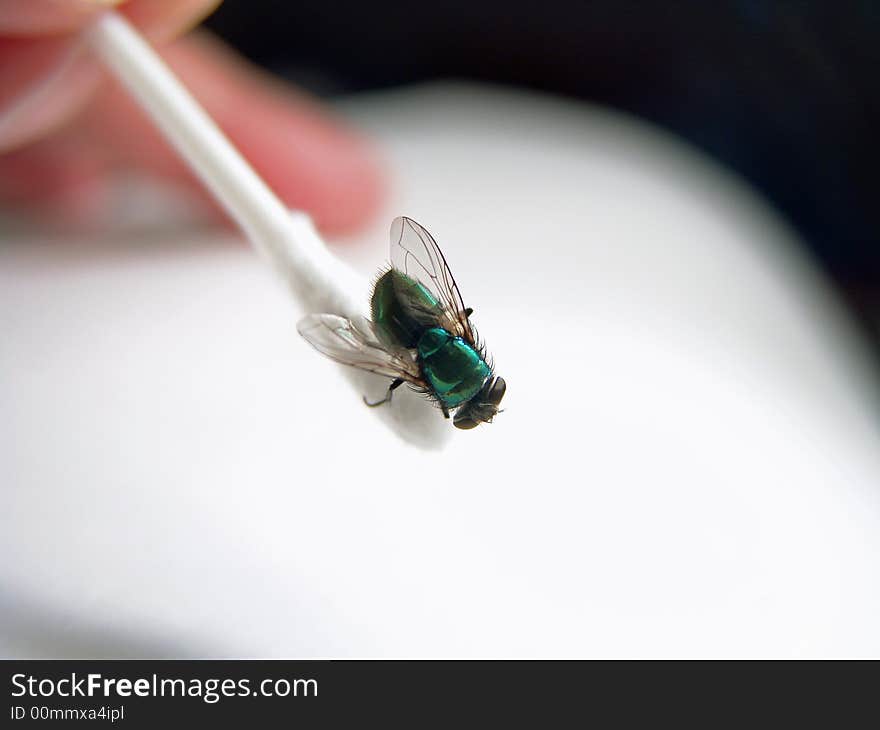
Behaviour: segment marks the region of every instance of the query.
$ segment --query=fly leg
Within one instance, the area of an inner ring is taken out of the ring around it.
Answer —
[[[363,397],[365,404],[370,407],[375,407],[391,401],[393,392],[397,388],[405,381],[401,378],[398,378],[393,381],[389,387],[385,397],[377,402],[372,403],[367,400],[366,396]]]
[[[443,414],[446,419],[449,419],[450,417],[448,408],[445,405],[441,404],[441,409]]]

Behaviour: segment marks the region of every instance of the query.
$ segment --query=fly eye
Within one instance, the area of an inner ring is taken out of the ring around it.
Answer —
[[[497,377],[491,386],[485,398],[485,401],[496,406],[500,403],[506,391],[506,383],[504,379],[500,377]]]
[[[460,429],[467,430],[472,429],[479,425],[480,421],[475,420],[470,418],[463,418],[461,419],[455,419],[453,422],[455,427]]]

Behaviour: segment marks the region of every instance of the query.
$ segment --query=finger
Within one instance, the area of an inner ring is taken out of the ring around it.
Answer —
[[[253,66],[208,34],[201,32],[169,48],[168,60],[236,146],[277,194],[290,206],[308,212],[322,229],[329,231],[353,230],[362,225],[377,211],[384,194],[384,175],[375,149],[363,138],[331,115],[326,107]]]
[[[166,51],[166,59],[263,177],[288,205],[310,212],[323,229],[331,232],[351,230],[363,224],[377,209],[385,190],[382,172],[371,147],[316,106],[313,101],[248,66],[217,43],[203,38],[182,40]],[[202,187],[121,89],[112,85],[96,97],[73,126],[53,139],[23,150],[10,165],[0,156],[0,199],[10,200],[10,187],[16,185],[32,160],[47,184],[30,179],[18,198],[38,202],[40,196],[49,196],[56,202],[63,199],[65,187],[80,202],[85,178],[93,189],[99,178],[117,168],[133,168],[204,193]]]
[[[33,140],[49,134],[62,124],[85,103],[97,87],[101,77],[96,65],[76,49],[70,39],[50,37],[36,40],[0,39],[0,153],[21,147]]]
[[[379,206],[384,192],[383,173],[371,146],[309,98],[257,70],[203,33],[175,42],[162,53],[172,68],[268,184],[289,206],[309,212],[322,229],[335,232],[355,229],[366,222]],[[202,187],[121,88],[114,86],[101,94],[85,113],[82,124],[91,142],[111,148],[117,165],[150,172],[173,182],[184,183],[202,192]]]
[[[100,79],[98,68],[74,37],[68,34],[35,38],[15,37],[0,38],[0,151],[17,148],[54,130],[79,110],[95,89]],[[121,7],[125,14],[152,39],[162,42],[190,28],[217,6],[219,0],[133,0]],[[87,9],[107,7],[106,0],[34,0],[30,8],[39,9],[48,18],[48,8],[56,8],[66,23],[72,16],[72,8],[78,8],[77,22],[84,23],[90,16]],[[0,0],[11,7],[22,0]],[[0,5],[0,26],[5,16],[4,8]],[[32,10],[30,17],[36,17],[36,10]],[[27,11],[22,11],[25,18],[29,17]]]
[[[214,11],[222,0],[132,0],[119,7],[120,11],[154,43],[163,43],[173,39],[191,29]]]
[[[215,9],[221,0],[0,0],[0,35],[23,37],[70,34],[76,32],[92,19],[96,13],[116,7],[152,39],[157,41],[166,40],[193,26]]]
[[[21,214],[39,215],[50,224],[64,227],[86,225],[101,215],[101,201],[109,198],[108,183],[112,162],[98,150],[68,132],[24,149],[9,153],[0,158],[0,205]]]
[[[0,34],[20,36],[51,35],[74,32],[90,19],[95,12],[120,4],[121,0],[0,0]]]

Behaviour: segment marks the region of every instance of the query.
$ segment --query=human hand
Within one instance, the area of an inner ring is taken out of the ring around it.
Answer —
[[[382,197],[382,174],[368,144],[338,122],[315,101],[250,65],[208,34],[196,32],[177,39],[218,5],[220,0],[0,0],[0,206],[49,217],[64,225],[93,218],[107,199],[113,173],[131,169],[208,196],[196,179],[122,89],[105,76],[79,40],[79,32],[101,11],[115,6],[157,46],[166,61],[260,175],[289,206],[309,212],[324,231],[348,231],[367,221]]]

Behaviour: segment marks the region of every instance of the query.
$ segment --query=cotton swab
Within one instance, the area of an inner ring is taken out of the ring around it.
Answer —
[[[108,69],[119,79],[149,115],[168,140],[240,226],[256,249],[282,274],[305,313],[324,312],[350,317],[362,314],[359,302],[366,294],[369,284],[329,252],[306,214],[289,210],[259,177],[151,47],[126,19],[112,10],[100,15],[86,32],[88,42]],[[411,394],[400,393],[392,408],[377,408],[372,410],[405,440],[427,447],[437,447],[447,438],[450,430],[430,405]],[[361,394],[380,392],[386,381],[352,368],[343,368],[342,372]]]

